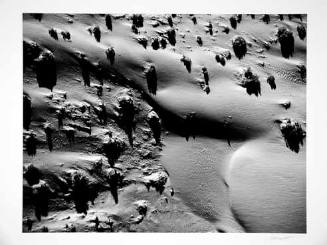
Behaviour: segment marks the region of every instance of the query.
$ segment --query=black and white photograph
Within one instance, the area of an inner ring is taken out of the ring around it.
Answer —
[[[3,0],[0,4],[3,13],[0,17],[2,35],[0,43],[1,111],[0,218],[0,245],[77,244],[107,243],[118,244],[233,244],[327,245],[327,182],[326,125],[327,85],[324,65],[327,54],[324,14],[327,10],[327,2],[320,0],[287,2],[279,0],[264,3],[257,0],[215,2],[207,0],[192,2],[167,0],[159,2],[149,0],[91,1],[36,1]]]
[[[307,14],[240,14],[224,15],[200,14],[64,14],[23,13],[23,124],[24,128],[23,183],[23,232],[203,232],[306,233],[306,50]]]

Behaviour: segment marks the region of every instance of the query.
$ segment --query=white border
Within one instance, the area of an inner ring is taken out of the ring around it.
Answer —
[[[27,244],[89,244],[93,242],[100,244],[150,243],[163,244],[261,244],[327,245],[327,164],[326,149],[324,140],[327,136],[327,107],[327,80],[324,76],[327,53],[327,38],[326,23],[327,1],[321,0],[302,1],[298,0],[278,0],[270,1],[250,0],[244,1],[228,0],[220,2],[216,0],[200,0],[196,2],[169,0],[156,1],[152,0],[133,1],[119,0],[114,2],[110,0],[75,1],[61,0],[50,1],[40,0],[0,0],[0,24],[1,28],[0,43],[0,108],[1,115],[0,125],[1,130],[0,147],[1,151],[0,174],[0,245]],[[214,13],[218,14],[237,13],[308,13],[307,62],[308,73],[307,96],[307,229],[307,234],[175,234],[170,233],[164,234],[157,233],[139,234],[124,233],[120,234],[80,233],[50,234],[31,234],[22,233],[22,164],[22,122],[22,12],[91,13],[132,13],[136,12],[157,13]]]

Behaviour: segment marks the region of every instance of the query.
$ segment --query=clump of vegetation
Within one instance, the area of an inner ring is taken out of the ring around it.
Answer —
[[[43,49],[37,43],[32,41],[28,41],[24,40],[23,43],[23,66],[25,70],[25,67],[29,67],[33,65],[35,59],[39,56]]]
[[[33,185],[32,188],[32,198],[35,208],[35,214],[36,218],[40,221],[41,220],[41,216],[47,216],[48,214],[48,210],[49,200],[53,192],[47,183],[43,180],[39,180],[39,182],[38,183]]]
[[[237,27],[237,18],[236,20],[235,16],[231,16],[229,20],[230,20],[230,24],[233,29],[236,29]]]
[[[277,35],[279,43],[280,43],[282,56],[286,58],[288,58],[292,56],[294,52],[294,40],[293,33],[284,27],[280,27],[278,30]]]
[[[140,44],[146,49],[148,43],[148,39],[145,37],[141,36],[137,38],[138,43]]]
[[[35,69],[37,77],[37,80],[39,87],[44,87],[49,89],[52,91],[53,88],[56,84],[57,79],[57,75],[55,57],[52,52],[46,50],[42,52],[41,53],[37,59],[35,59]]]
[[[145,71],[146,78],[149,92],[155,95],[157,90],[157,75],[156,70],[154,65],[150,65]]]
[[[118,108],[118,115],[119,123],[122,127],[126,133],[128,137],[130,145],[133,146],[133,130],[135,126],[134,118],[135,114],[135,110],[133,98],[129,95],[125,95],[118,98],[119,107]]]
[[[209,83],[209,76],[208,71],[206,67],[202,67],[202,72],[204,76],[205,83],[208,87]]]
[[[131,29],[133,33],[138,34],[139,33],[138,29],[135,24],[132,24]]]
[[[233,49],[236,57],[238,57],[240,59],[244,57],[247,52],[247,44],[244,38],[240,36],[236,36],[232,41]]]
[[[29,127],[31,122],[32,110],[32,104],[30,96],[28,94],[24,94],[23,97],[23,128],[27,130],[29,130]]]
[[[106,51],[106,55],[108,60],[109,60],[111,65],[115,64],[114,63],[115,57],[115,51],[113,47],[109,47]]]
[[[43,17],[43,14],[37,13],[32,14],[30,15],[35,19],[39,21],[41,21]]]
[[[88,203],[89,201],[93,202],[96,196],[96,191],[91,188],[91,182],[89,179],[83,172],[79,171],[74,171],[76,172],[71,173],[71,197],[74,202],[76,211],[79,213],[82,213],[87,214],[88,207]]]
[[[154,50],[155,50],[159,49],[159,45],[160,47],[158,38],[154,37],[156,38],[153,38],[151,45]]]
[[[298,66],[298,72],[299,72],[302,79],[303,80],[307,79],[306,78],[306,72],[307,74],[306,70],[306,66],[303,64],[299,65]]]
[[[298,25],[297,28],[298,35],[301,40],[304,40],[306,36],[306,30],[304,26],[302,25]]]
[[[105,173],[106,179],[108,182],[110,186],[110,191],[113,197],[116,204],[118,203],[118,188],[122,185],[124,177],[124,175],[117,169],[112,167],[110,168],[109,168],[104,171]]]
[[[268,84],[270,85],[271,89],[275,90],[276,88],[275,77],[273,75],[269,75],[271,76],[268,76],[267,81]]]
[[[155,111],[152,110],[147,116],[147,120],[150,127],[152,131],[153,135],[154,138],[157,144],[160,144],[161,132],[161,126],[160,119],[158,115]]]
[[[302,128],[300,124],[292,119],[287,118],[287,119],[282,120],[281,124],[280,125],[280,129],[285,140],[286,144],[286,146],[296,153],[298,153],[300,148],[300,145],[303,145],[303,139],[305,138],[306,134],[306,133]]]
[[[180,60],[182,61],[185,66],[188,72],[191,72],[191,68],[192,62],[190,58],[185,56],[184,54],[183,56]]]
[[[172,28],[167,31],[168,40],[171,45],[175,46],[176,42],[176,34],[175,29]]]
[[[270,20],[270,16],[267,14],[266,14],[262,17],[262,21],[266,23],[267,24],[269,24]]]
[[[58,35],[57,31],[53,28],[52,28],[49,30],[49,34],[53,39],[58,40]]]
[[[165,38],[161,38],[160,41],[161,46],[164,50],[166,48],[167,44],[167,42]]]
[[[199,45],[200,46],[204,45],[203,44],[202,38],[199,36],[198,37],[197,35],[196,40]]]
[[[32,186],[38,183],[39,183],[40,179],[42,178],[42,174],[40,170],[32,164],[28,164],[27,166],[24,166],[23,176],[29,185]]]
[[[213,27],[211,22],[209,22],[208,26],[209,34],[212,35],[213,35]]]
[[[82,74],[82,77],[84,82],[84,86],[86,86],[90,87],[90,74],[91,66],[89,61],[85,54],[82,53],[78,58],[78,62],[79,62]]]
[[[173,27],[173,21],[171,16],[167,16],[169,17],[167,18],[169,26]]]
[[[228,26],[225,26],[222,31],[223,32],[227,34],[229,34],[230,30]]]
[[[140,14],[133,14],[132,19],[132,21],[135,26],[139,28],[139,27],[143,27],[143,22],[144,20],[142,15]]]
[[[112,31],[112,20],[111,15],[107,14],[105,17],[106,27],[107,25],[108,30]]]
[[[140,201],[136,201],[134,204],[136,205],[136,209],[139,213],[140,215],[145,216],[147,212],[148,208],[148,201],[144,200],[138,200]]]
[[[67,31],[61,31],[61,34],[64,40],[69,41],[70,41],[71,37],[70,33]]]
[[[195,16],[192,16],[191,20],[193,21],[194,25],[197,24],[197,20]]]
[[[29,132],[29,133],[25,138],[25,146],[27,154],[31,156],[35,156],[36,154],[36,149],[37,141],[33,132]]]
[[[107,157],[108,161],[111,166],[114,166],[115,163],[119,158],[124,151],[126,147],[125,142],[120,139],[117,137],[111,136],[110,134],[109,138],[104,141],[102,147],[102,151],[105,155]]]
[[[236,18],[237,16],[237,21],[239,24],[242,20],[242,14],[237,14]]]
[[[144,177],[144,183],[148,190],[150,190],[150,187],[154,187],[160,194],[162,194],[165,188],[165,185],[167,181],[168,177],[166,172],[160,171],[162,172],[157,172],[150,175]]]
[[[188,141],[190,136],[192,136],[194,140],[195,139],[195,135],[197,127],[196,122],[196,113],[194,112],[190,112],[186,114],[184,120],[184,127],[186,140]],[[209,91],[210,93],[210,88]]]
[[[100,42],[101,38],[101,31],[99,26],[95,26],[93,29],[93,33],[95,38],[97,42]]]
[[[258,76],[252,72],[251,67],[247,68],[242,77],[241,84],[242,87],[246,88],[247,93],[250,95],[254,94],[255,96],[261,95],[261,85]]]
[[[215,58],[217,62],[221,64],[223,66],[225,66],[226,62],[226,61],[225,57],[221,54],[216,54]]]

